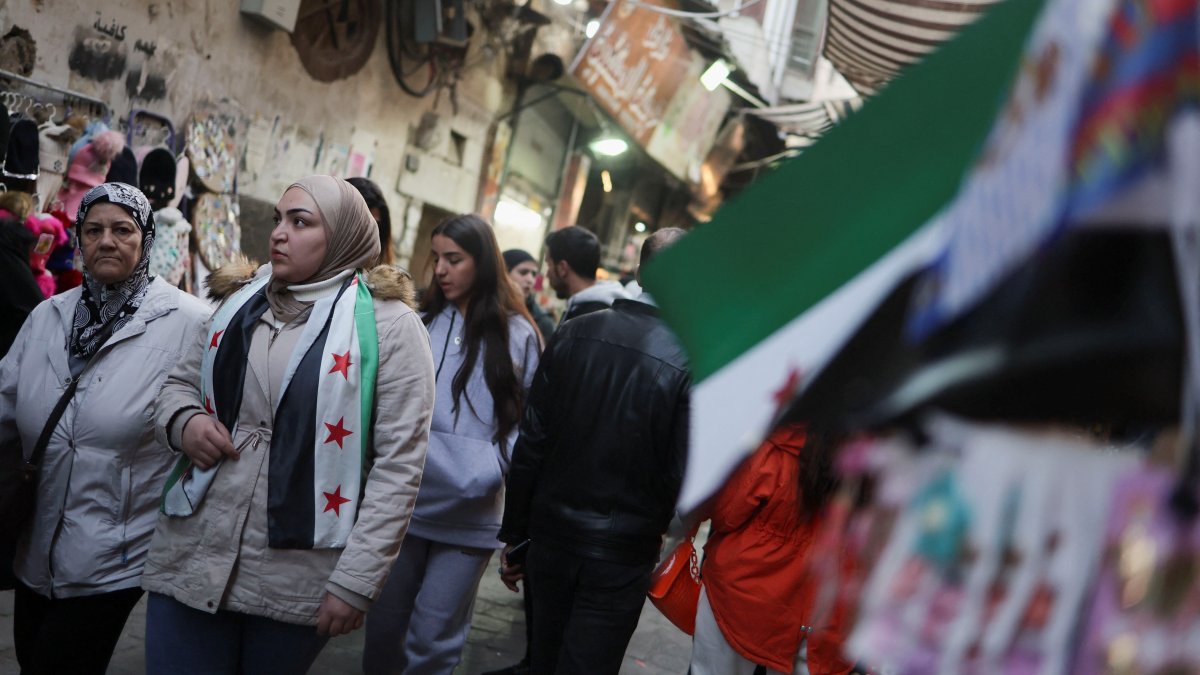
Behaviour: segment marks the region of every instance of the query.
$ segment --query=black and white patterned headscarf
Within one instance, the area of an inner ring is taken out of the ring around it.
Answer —
[[[96,186],[85,195],[79,208],[75,224],[76,239],[82,247],[82,226],[91,207],[99,203],[109,202],[122,207],[131,215],[141,231],[141,256],[131,275],[125,280],[109,285],[98,283],[84,265],[84,280],[82,294],[75,308],[70,350],[73,356],[86,359],[94,355],[107,339],[129,321],[140,306],[152,278],[149,273],[150,253],[154,244],[155,228],[149,201],[139,189],[123,183],[111,182]]]

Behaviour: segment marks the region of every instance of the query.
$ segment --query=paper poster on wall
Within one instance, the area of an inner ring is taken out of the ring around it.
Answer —
[[[278,117],[273,120],[260,116],[256,116],[251,122],[247,131],[241,168],[244,184],[248,185],[256,183],[259,179],[267,163],[273,134],[278,123]]]
[[[324,175],[344,176],[349,159],[350,149],[348,145],[336,143],[324,143],[320,149],[320,156],[317,163],[316,173]]]
[[[378,138],[373,134],[356,129],[351,136],[350,150],[345,175],[347,177],[369,177],[378,146]]]
[[[317,140],[313,136],[294,126],[278,128],[272,139],[270,155],[262,173],[259,183],[259,197],[273,201],[278,199],[290,184],[299,178],[313,174],[316,170]]]

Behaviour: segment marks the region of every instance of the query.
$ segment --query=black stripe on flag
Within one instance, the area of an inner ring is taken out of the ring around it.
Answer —
[[[316,418],[318,389],[326,343],[334,312],[332,308],[322,329],[298,365],[282,397],[274,419],[268,470],[268,539],[270,547],[284,549],[312,549],[314,541],[314,455],[317,427],[321,426]],[[343,285],[333,303],[334,307],[347,285]]]
[[[244,380],[248,362],[248,355],[253,331],[257,322],[267,309],[268,301],[263,290],[259,290],[239,310],[227,325],[224,334],[220,337],[218,350],[213,362],[212,395],[218,420],[233,434],[241,406]]]

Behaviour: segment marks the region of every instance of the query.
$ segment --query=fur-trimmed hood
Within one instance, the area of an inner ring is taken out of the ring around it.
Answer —
[[[411,276],[402,268],[390,265],[380,265],[367,272],[367,285],[376,299],[385,300],[399,300],[416,310],[415,291]],[[231,262],[215,270],[207,279],[208,299],[218,302],[227,298],[252,279],[261,270],[267,274],[270,269],[243,258]]]

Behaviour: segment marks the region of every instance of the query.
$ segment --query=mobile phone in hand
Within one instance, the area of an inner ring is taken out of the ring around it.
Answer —
[[[527,539],[513,546],[506,556],[508,567],[524,566],[527,554],[531,540]]]

